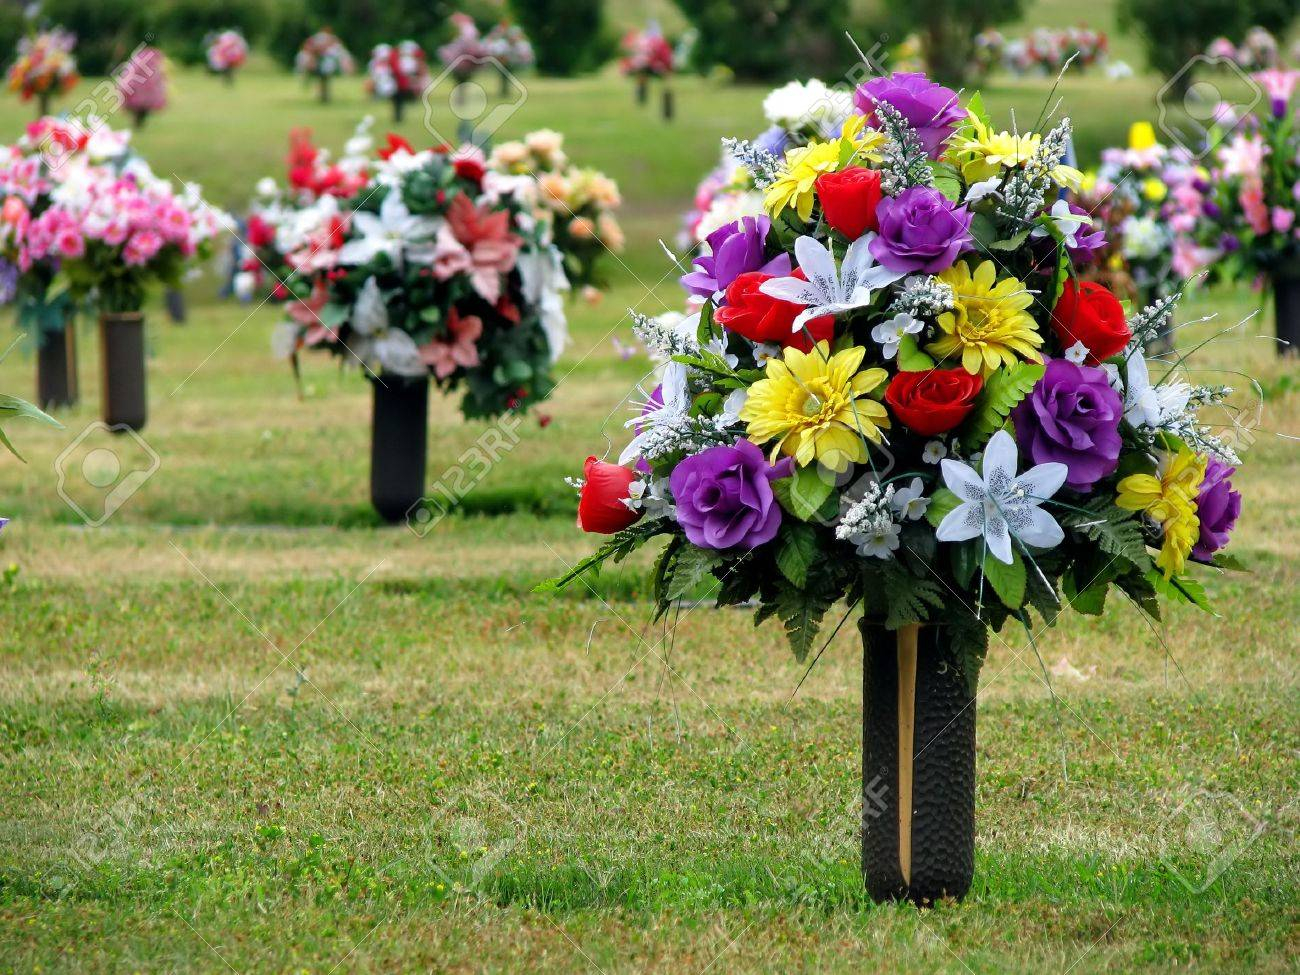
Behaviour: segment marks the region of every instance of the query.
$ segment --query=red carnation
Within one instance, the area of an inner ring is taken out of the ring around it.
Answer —
[[[1105,287],[1095,282],[1083,281],[1077,282],[1071,279],[1066,284],[1052,314],[1052,324],[1062,348],[1067,349],[1080,341],[1088,350],[1087,363],[1094,366],[1122,351],[1132,337],[1119,300]]]
[[[809,320],[799,332],[792,332],[794,320],[805,306],[775,298],[760,291],[761,284],[774,276],[756,271],[739,274],[726,289],[726,304],[718,308],[714,319],[725,328],[754,342],[773,343],[793,347],[805,352],[811,350],[814,341],[830,340],[833,335],[834,316],[823,316]],[[804,280],[803,272],[800,268],[794,272],[793,276]]]
[[[855,240],[869,230],[874,231],[878,229],[876,209],[882,197],[880,172],[854,165],[838,172],[824,173],[816,179],[815,186],[827,224],[851,240]]]
[[[600,461],[594,455],[586,459],[584,470],[585,481],[580,492],[577,520],[578,528],[590,533],[613,534],[635,523],[643,512],[631,510],[623,501],[630,497],[629,486],[638,477],[632,469],[619,465]]]
[[[885,393],[885,399],[895,416],[908,428],[920,435],[933,436],[953,429],[968,416],[983,385],[981,377],[967,372],[963,367],[899,373],[890,381]]]

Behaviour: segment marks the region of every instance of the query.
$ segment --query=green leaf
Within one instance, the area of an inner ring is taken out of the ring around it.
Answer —
[[[774,604],[776,613],[783,623],[789,643],[798,661],[804,661],[816,640],[822,619],[834,600],[826,594],[785,586],[778,590]]]
[[[925,513],[926,520],[937,529],[943,518],[962,503],[960,498],[948,488],[940,487],[935,490],[931,496],[931,501]]]
[[[1024,603],[1026,586],[1026,567],[1019,552],[1013,551],[1013,560],[1009,565],[1000,561],[991,554],[986,554],[983,565],[984,577],[1005,605],[1012,610],[1018,610]]]
[[[915,335],[902,335],[899,346],[897,357],[899,370],[905,372],[923,372],[931,370],[936,366],[932,358],[920,350]]]
[[[1012,409],[1031,391],[1044,374],[1045,365],[1024,362],[1007,369],[1000,369],[992,373],[985,381],[972,412],[963,425],[960,439],[967,451],[973,451],[983,446],[994,433],[1003,426]]]
[[[61,429],[63,425],[31,403],[8,394],[0,394],[0,423],[12,417],[23,417]],[[0,444],[17,458],[25,463],[25,459],[15,447],[3,429],[0,429]]]
[[[1212,558],[1211,564],[1218,568],[1229,570],[1240,571],[1249,573],[1251,571],[1247,565],[1238,557],[1227,553],[1220,552],[1215,554]]]
[[[798,468],[792,477],[776,481],[773,485],[779,501],[793,515],[803,521],[811,521],[830,497],[834,489],[834,483],[827,477],[823,476],[819,468],[814,465],[803,468]]]
[[[979,675],[988,650],[989,632],[984,622],[967,613],[959,613],[950,621],[951,645],[958,666],[967,683],[969,693],[973,696],[977,693]]]
[[[956,203],[960,202],[963,189],[961,180],[955,168],[945,163],[937,163],[932,165],[934,176],[934,187],[940,191],[946,198]]]
[[[1186,575],[1173,574],[1168,580],[1159,570],[1151,570],[1144,575],[1146,579],[1160,596],[1171,600],[1184,601],[1196,606],[1206,612],[1215,615],[1204,588],[1200,582]]]
[[[1103,551],[1114,557],[1126,559],[1144,572],[1148,571],[1152,564],[1137,514],[1120,509],[1103,497],[1085,505],[1085,511],[1072,513],[1063,517],[1064,525],[1077,531],[1098,545]]]
[[[1066,573],[1062,580],[1062,586],[1065,597],[1074,610],[1086,615],[1097,616],[1102,615],[1109,586],[1110,580],[1105,578],[1093,581],[1082,590],[1078,590],[1074,572],[1070,571]]]
[[[946,606],[945,593],[933,580],[919,578],[908,572],[897,562],[886,562],[881,572],[886,608],[885,626],[890,629],[897,629],[907,624],[927,622],[930,614],[926,608],[942,609]]]
[[[977,91],[968,99],[966,106],[969,114],[973,116],[986,126],[991,126],[991,119],[983,102],[981,93]]]
[[[954,580],[963,589],[969,589],[974,579],[975,573],[979,566],[983,542],[979,539],[954,544],[950,546]]]
[[[1032,228],[1027,228],[1020,231],[1009,238],[996,240],[988,245],[989,249],[999,251],[1015,251],[1021,248],[1025,242]]]
[[[787,522],[781,527],[781,543],[776,555],[776,563],[783,576],[793,584],[801,588],[806,585],[808,570],[816,558],[818,553],[816,534],[813,528],[806,524]]]
[[[698,585],[711,576],[712,569],[722,561],[717,552],[686,544],[678,549],[668,573],[666,596],[667,601],[685,598],[691,595]]]

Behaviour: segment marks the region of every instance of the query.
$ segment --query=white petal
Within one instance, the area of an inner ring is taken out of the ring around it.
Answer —
[[[941,468],[946,486],[965,502],[982,503],[987,493],[983,479],[968,465],[959,461],[944,458],[941,462]]]
[[[1068,475],[1067,465],[1052,462],[1038,465],[1020,475],[1015,481],[1015,486],[1024,490],[1032,502],[1036,504],[1054,495],[1064,483]]]
[[[352,230],[364,237],[373,237],[382,235],[383,227],[378,216],[368,211],[355,211],[351,218]]]
[[[397,229],[410,217],[410,213],[402,198],[402,194],[400,188],[393,188],[385,196],[380,208],[379,218],[386,229],[390,228]]]
[[[390,329],[374,341],[374,354],[383,371],[401,376],[419,377],[427,374],[427,368],[421,359],[418,348],[410,335],[397,329]]]
[[[1000,561],[1008,565],[1013,562],[1013,557],[1010,532],[1006,520],[999,515],[994,514],[987,517],[984,529],[984,535],[988,548],[988,552]]]
[[[803,305],[816,304],[822,296],[810,283],[791,277],[785,277],[764,281],[760,286],[760,292],[775,298]]]
[[[1014,439],[1006,430],[999,430],[991,438],[985,448],[982,465],[983,479],[990,490],[994,490],[998,484],[1008,485],[1015,479],[1018,460],[1018,453]]]
[[[1034,507],[1029,512],[1030,522],[1028,527],[1022,527],[1018,532],[1017,538],[1026,544],[1041,548],[1052,548],[1060,544],[1064,538],[1064,533],[1060,526],[1050,514],[1040,508]]]
[[[810,236],[802,236],[795,241],[795,252],[798,264],[809,280],[819,290],[823,288],[822,281],[833,291],[838,289],[838,276],[832,255],[828,246],[823,246]],[[831,293],[826,296],[828,300],[834,300],[835,295]]]
[[[983,532],[982,508],[979,504],[964,503],[951,511],[943,518],[936,531],[936,540],[946,542],[959,542],[979,537]]]
[[[353,331],[361,335],[374,335],[383,331],[389,327],[389,318],[385,302],[375,277],[371,276],[365,282],[353,306],[350,322]]]
[[[841,273],[842,277],[848,277],[851,271],[860,280],[873,267],[874,259],[869,250],[869,244],[876,234],[866,233],[855,240],[848,248],[843,258],[841,266]]]

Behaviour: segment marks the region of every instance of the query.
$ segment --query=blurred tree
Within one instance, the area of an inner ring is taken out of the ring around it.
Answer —
[[[237,29],[252,45],[264,37],[268,15],[267,0],[169,0],[161,8],[156,20],[159,36],[159,43],[168,55],[185,64],[203,64],[206,60],[205,36],[224,29]]]
[[[1121,0],[1117,11],[1121,29],[1135,31],[1142,38],[1150,66],[1175,82],[1177,92],[1185,93],[1193,78],[1196,66],[1184,71],[1193,58],[1204,53],[1211,41],[1223,35],[1238,43],[1250,27],[1259,25],[1278,35],[1283,34],[1300,13],[1300,3],[1295,0],[1178,0],[1175,11],[1168,0]]]
[[[305,39],[323,26],[330,27],[362,66],[373,48],[378,43],[392,43],[406,39],[414,40],[432,55],[433,49],[452,35],[448,16],[459,7],[451,0],[389,0],[380,4],[369,0],[273,0],[267,43],[274,58],[287,66],[292,66],[295,55]]]
[[[906,34],[915,32],[920,38],[922,55],[930,75],[937,80],[958,87],[971,80],[974,63],[974,40],[979,33],[990,27],[1020,18],[1024,11],[1024,0],[985,0],[975,3],[964,0],[884,0],[891,24],[900,42]]]
[[[24,9],[25,4],[16,0],[1,0],[0,5],[0,67],[6,67],[12,62],[17,43],[28,32],[28,23]]]
[[[77,36],[76,56],[79,71],[84,75],[105,75],[126,59],[136,46],[143,43],[154,26],[154,12],[148,5],[135,0],[45,0],[40,9],[41,21],[61,26]]]
[[[516,21],[523,27],[534,47],[538,72],[549,75],[568,76],[598,68],[613,55],[614,40],[605,29],[603,0],[510,0],[510,10]]]
[[[697,67],[707,69],[719,64],[730,69],[739,80],[778,81],[815,74],[824,75],[852,62],[852,49],[843,33],[849,26],[849,0],[677,0],[677,5],[699,33],[692,55]]]

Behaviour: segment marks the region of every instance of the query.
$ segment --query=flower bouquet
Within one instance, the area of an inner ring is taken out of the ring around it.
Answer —
[[[19,327],[32,334],[37,352],[37,403],[43,408],[73,405],[78,395],[74,318],[77,306],[67,288],[54,286],[63,261],[80,257],[85,251],[84,237],[63,218],[52,224],[42,216],[55,205],[65,183],[80,184],[96,166],[119,164],[127,151],[129,133],[115,131],[95,118],[87,126],[45,116],[29,125],[21,138],[11,146],[0,147],[0,193],[5,201],[0,209],[0,304],[15,304]]]
[[[652,575],[658,614],[710,581],[720,606],[757,602],[757,621],[778,617],[799,660],[816,651],[823,619],[837,601],[859,617],[864,644],[864,877],[873,898],[927,900],[966,893],[973,871],[975,688],[990,634],[1015,620],[1032,635],[1031,611],[1050,624],[1066,606],[1099,615],[1111,589],[1156,617],[1162,600],[1208,605],[1194,566],[1230,566],[1222,552],[1241,505],[1231,480],[1238,459],[1230,446],[1197,421],[1196,409],[1229,395],[1227,389],[1195,387],[1149,363],[1143,352],[1174,299],[1127,314],[1113,293],[1075,273],[1067,236],[1089,218],[1055,211],[1052,202],[1082,177],[1062,162],[1071,133],[1068,118],[1048,131],[1013,134],[994,126],[977,94],[962,108],[955,93],[914,73],[869,79],[856,91],[854,112],[837,136],[792,146],[780,157],[754,144],[731,145],[764,196],[766,212],[719,228],[682,282],[699,310],[681,322],[637,318],[636,334],[665,361],[660,383],[634,401],[633,437],[616,464],[588,458],[578,506],[579,526],[614,538],[550,586],[561,586],[662,536],[667,542]]]
[[[1278,354],[1296,354],[1300,347],[1300,226],[1295,219],[1300,203],[1300,131],[1296,126],[1300,103],[1296,95],[1300,71],[1271,69],[1252,75],[1264,94],[1263,110],[1240,119],[1225,116],[1210,130],[1210,144],[1216,146],[1208,161],[1209,171],[1194,178],[1180,203],[1199,216],[1190,230],[1180,234],[1176,245],[1181,263],[1189,270],[1202,265],[1210,281],[1232,281],[1246,275],[1269,283],[1275,295]]]
[[[402,40],[397,45],[381,44],[373,48],[368,65],[368,86],[373,96],[391,101],[393,108],[393,119],[396,124],[401,122],[406,104],[418,98],[429,85],[430,78],[424,51],[414,40]]]
[[[150,114],[167,107],[167,86],[165,57],[160,49],[149,47],[141,47],[134,52],[129,60],[115,72],[118,91],[123,106],[132,113],[137,129],[144,126]]]
[[[620,70],[624,75],[636,79],[636,103],[644,105],[648,98],[649,83],[651,79],[660,79],[664,81],[662,104],[662,114],[666,121],[673,117],[673,103],[671,90],[667,86],[667,80],[675,70],[675,52],[656,22],[652,21],[644,31],[630,31],[622,38],[621,45],[626,55],[620,60]]]
[[[246,64],[249,53],[249,43],[238,30],[224,30],[208,35],[204,40],[207,66],[212,73],[222,76],[228,85],[233,85],[235,73]]]
[[[614,212],[622,203],[617,184],[601,172],[572,165],[563,149],[563,135],[551,130],[538,130],[525,135],[522,140],[499,143],[488,157],[488,169],[506,176],[528,177],[536,181],[536,191],[528,194],[535,199],[534,215],[548,226],[552,241],[563,255],[565,274],[573,286],[586,288],[604,284],[600,258],[607,254],[618,254],[623,250],[625,238]]]
[[[23,101],[37,100],[39,116],[47,116],[53,96],[70,91],[80,79],[73,53],[77,41],[74,35],[58,27],[19,41],[16,60],[8,69],[7,79],[10,90],[17,92]]]
[[[1061,29],[1037,28],[1024,38],[1007,38],[994,28],[984,30],[975,39],[976,59],[983,74],[1000,67],[1016,76],[1032,75],[1056,76],[1070,63],[1079,70],[1107,63],[1109,44],[1106,33],[1082,26]]]
[[[567,331],[561,291],[567,287],[561,255],[550,239],[550,225],[535,219],[531,177],[507,176],[490,170],[480,149],[472,146],[418,150],[394,134],[363,169],[352,169],[364,148],[361,134],[350,149],[350,196],[327,192],[305,207],[279,211],[273,245],[289,271],[275,287],[289,317],[278,327],[275,348],[295,359],[300,349],[321,349],[362,368],[373,382],[375,408],[372,453],[372,502],[389,521],[406,517],[422,496],[429,380],[446,391],[463,390],[462,411],[469,419],[522,411],[546,398],[554,386],[552,367],[565,344]]]
[[[327,28],[322,28],[304,41],[295,58],[295,70],[302,76],[317,79],[319,100],[323,103],[330,101],[330,82],[337,75],[355,73],[356,63],[352,55],[337,36]]]
[[[456,33],[451,41],[439,47],[437,53],[444,68],[457,82],[462,83],[469,80],[487,60],[489,52],[476,24],[468,14],[457,12],[449,18]],[[465,97],[459,86],[452,93],[457,99]]]
[[[1258,71],[1276,67],[1279,59],[1279,44],[1273,34],[1264,27],[1254,26],[1246,32],[1240,45],[1234,44],[1229,38],[1221,36],[1212,41],[1206,51],[1207,56],[1214,60],[1226,60],[1247,71]]]

